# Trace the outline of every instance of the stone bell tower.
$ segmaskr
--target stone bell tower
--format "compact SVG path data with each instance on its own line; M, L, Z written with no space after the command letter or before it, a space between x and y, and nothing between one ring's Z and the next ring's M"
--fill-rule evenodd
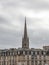
M24 31L24 35L22 39L22 48L30 49L29 48L29 39L27 35L27 29L26 20L26 16L25 18L25 22Z

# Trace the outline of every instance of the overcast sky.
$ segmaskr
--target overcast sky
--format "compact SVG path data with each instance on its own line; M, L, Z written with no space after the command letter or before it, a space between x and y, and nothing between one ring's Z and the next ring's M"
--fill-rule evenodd
M22 46L22 40L24 28L25 17L26 15L27 26L27 30L30 43L29 42L30 48L41 48L46 45L49 45L49 0L0 0L0 49L9 48L18 48Z

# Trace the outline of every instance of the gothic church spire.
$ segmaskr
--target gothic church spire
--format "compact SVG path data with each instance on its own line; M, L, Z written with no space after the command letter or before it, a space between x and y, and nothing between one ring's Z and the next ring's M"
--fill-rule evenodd
M29 39L27 35L27 29L26 20L26 16L25 18L25 22L24 31L24 35L22 39L22 48L29 49Z
M25 22L24 33L24 38L28 37L27 36L27 31L26 20L26 16L25 18Z

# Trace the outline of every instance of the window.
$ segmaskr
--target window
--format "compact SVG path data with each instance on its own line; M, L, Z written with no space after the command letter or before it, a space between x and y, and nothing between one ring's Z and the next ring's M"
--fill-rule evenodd
M25 51L23 51L23 55L25 55Z
M33 55L33 52L31 50L31 55Z
M27 44L23 45L26 46L26 45Z
M37 51L38 56L39 55L39 51Z

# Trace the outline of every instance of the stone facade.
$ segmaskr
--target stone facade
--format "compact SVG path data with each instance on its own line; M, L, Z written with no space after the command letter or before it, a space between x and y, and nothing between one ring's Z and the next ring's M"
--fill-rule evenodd
M25 24L24 31L24 35L22 39L22 48L17 48L19 49L14 48L8 49L0 50L0 65L49 65L49 46L44 46L43 49L39 49L31 48L30 50L29 45L29 39L27 35L27 31L26 22L26 17L25 20Z
M49 51L47 51L40 49L24 49L20 48L22 49L10 49L6 50L8 49L2 50L0 52L0 65L43 65L48 64L49 65Z

